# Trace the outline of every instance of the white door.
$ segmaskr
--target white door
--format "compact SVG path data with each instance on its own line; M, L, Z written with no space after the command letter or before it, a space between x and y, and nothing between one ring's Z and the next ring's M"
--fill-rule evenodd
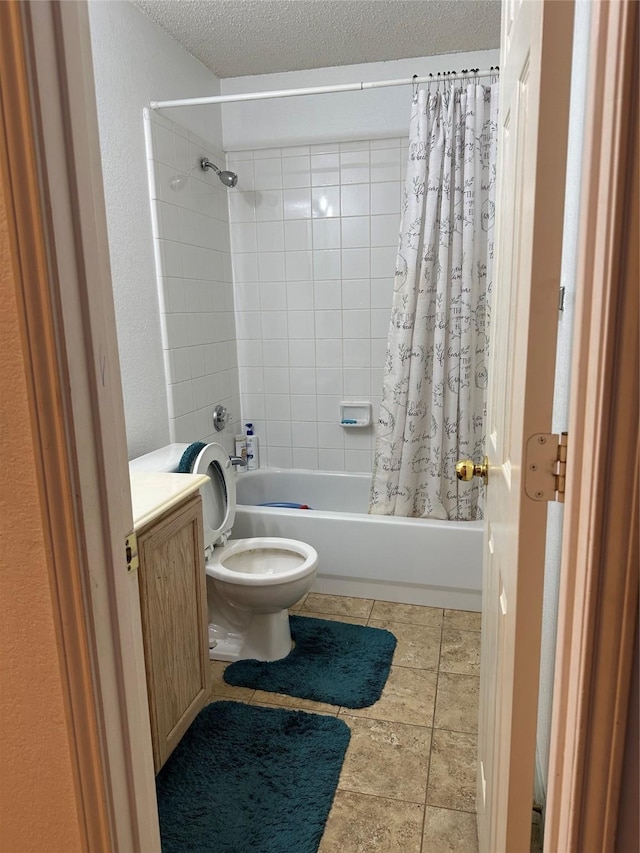
M496 212L496 282L492 331L487 451L489 466L486 513L477 804L480 853L524 853L529 850L534 772L541 619L547 505L526 496L523 476L524 452L529 435L549 432L551 427L562 232L573 13L573 2L503 0L500 129L500 174Z

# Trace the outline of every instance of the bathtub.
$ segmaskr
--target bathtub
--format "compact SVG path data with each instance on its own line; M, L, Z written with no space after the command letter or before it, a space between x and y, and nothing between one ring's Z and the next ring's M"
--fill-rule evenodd
M333 594L348 595L406 603L470 610L481 610L483 522L452 522L373 515L367 513L371 477L367 474L335 473L295 470L261 469L257 471L239 473L237 477L237 508L232 537L278 536L302 540L315 547L319 555L318 575L312 591ZM290 502L310 505L311 510L261 507L264 502Z

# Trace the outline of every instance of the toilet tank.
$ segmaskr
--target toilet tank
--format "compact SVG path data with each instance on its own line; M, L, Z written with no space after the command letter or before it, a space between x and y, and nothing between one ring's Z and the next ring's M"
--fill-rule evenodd
M144 455L129 461L129 471L168 472L176 472L181 458L184 452L189 445L185 443L173 443L148 453Z

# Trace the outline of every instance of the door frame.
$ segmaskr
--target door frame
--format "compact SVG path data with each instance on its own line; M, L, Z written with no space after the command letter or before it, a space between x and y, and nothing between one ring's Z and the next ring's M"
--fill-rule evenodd
M122 393L117 346L88 17L86 2L0 2L0 83L1 105L0 163L9 229L9 250L15 281L37 470L46 473L40 480L41 511L47 536L48 568L80 832L84 850L160 850L138 593L138 576L127 572L124 537L133 529Z
M572 364L565 517L564 521L550 761L544 849L588 853L615 849L615 843L635 631L638 615L638 489L639 485L638 366L638 103L638 5L624 0L618 3L593 3L578 252L575 334Z
M50 529L51 578L58 615L58 641L67 693L68 723L75 761L77 798L88 849L159 850L159 840L136 576L125 573L123 536L131 527L127 453L103 195L90 40L86 3L33 2L1 4L0 53L13 121L4 125L7 176L16 179L12 199L16 238L12 247L22 289L22 315L38 455L55 474L42 483L42 504ZM625 323L624 300L633 298L631 274L620 276L619 256L629 229L623 217L622 188L629 126L620 92L627 92L635 3L595 4L590 91L592 121L587 130L580 279L573 369L567 498L546 841L550 850L610 849L596 844L579 847L583 826L600 827L602 839L614 831L621 754L617 747L608 763L600 746L622 718L630 677L629 615L633 604L633 560L638 548L631 521L638 504L619 506L621 490L610 490L606 501L598 499L623 460L637 458L637 422L623 398L601 380L615 367L617 379L629 381L624 355L631 329ZM613 592L620 607L605 607L596 587L610 580L601 567L617 553L627 572L617 572ZM597 797L582 785L586 765L607 769L607 797ZM611 682L615 662L614 701L597 704L601 686ZM588 650L599 650L595 667L586 667ZM620 419L612 422L608 406L620 404ZM590 778L602 790L600 772Z

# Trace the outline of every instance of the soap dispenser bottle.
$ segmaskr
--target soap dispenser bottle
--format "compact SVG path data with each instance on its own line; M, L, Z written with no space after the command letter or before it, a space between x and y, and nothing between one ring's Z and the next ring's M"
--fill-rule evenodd
M247 465L247 455L246 436L241 433L235 435L235 455L242 460L242 465L236 470L245 470Z
M255 470L259 468L259 455L258 438L253 431L253 423L246 423L246 441L247 463L247 470Z

